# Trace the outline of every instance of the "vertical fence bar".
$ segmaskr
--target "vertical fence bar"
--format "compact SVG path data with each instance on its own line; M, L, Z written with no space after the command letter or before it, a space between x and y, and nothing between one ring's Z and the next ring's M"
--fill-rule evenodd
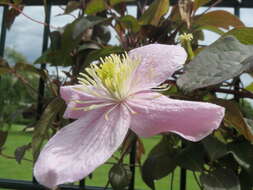
M237 77L234 81L234 90L238 92L240 89L240 85L241 81L240 77ZM239 19L240 17L240 6L238 2L238 6L237 4L234 8L234 15L238 17ZM236 94L234 96L234 100L237 102L241 101L240 100L240 96Z
M85 179L81 180L79 182L79 189L81 190L85 190L86 189L85 186Z
M180 190L186 190L186 186L187 174L187 170L183 168L180 168ZM184 142L182 142L182 148L186 147L185 146Z
M130 156L130 167L131 175L132 173L131 179L128 190L134 190L135 186L134 188L135 184L135 170L136 154L136 140L137 140L136 138L133 142L131 149Z
M51 13L51 5L50 3L46 5L45 12L45 24L43 34L43 40L42 49L42 53L46 51L48 47L49 36L50 32L50 26L49 28ZM43 106L44 92L45 82L43 78L41 77L40 76L38 90L37 108L37 112L36 119L39 120L43 110ZM41 64L41 65L40 69L42 70L46 69L46 64ZM37 182L34 176L33 177L33 183L37 183Z
M7 5L4 5L3 8L2 20L1 31L0 47L0 56L3 57L4 55L5 44L6 38L6 34L7 30L6 25L6 19L7 15L8 7Z
M46 51L48 47L48 43L49 39L50 29L49 25L50 23L51 9L51 5L49 2L46 6L45 11L45 25L44 27L43 38L42 53ZM44 92L45 82L43 78L41 77L40 76L38 91L38 96L37 113L37 120L39 120L43 110L43 106ZM42 63L40 69L42 70L46 69L46 64Z

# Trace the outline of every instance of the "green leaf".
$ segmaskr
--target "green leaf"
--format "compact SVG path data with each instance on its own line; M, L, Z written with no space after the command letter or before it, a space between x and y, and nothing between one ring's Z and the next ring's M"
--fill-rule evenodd
M27 63L19 62L15 64L14 68L16 71L23 72L28 72L38 74L40 75L41 73L40 69L38 69L32 65Z
M214 161L220 158L226 154L228 153L227 148L225 144L221 142L217 139L212 136L208 136L208 137L202 140L202 143L211 161Z
M230 153L234 156L235 159L238 163L240 165L247 171L252 171L253 173L253 145L251 143L247 142L239 142L241 143L235 142L237 143L232 143L228 144L228 148Z
M139 31L141 27L136 18L130 15L128 15L121 17L119 20L119 21L125 28L129 29L133 32L135 33Z
M175 169L177 165L176 162L175 156L176 151L172 146L171 142L170 141L167 137L163 137L163 139L152 149L147 158L142 166L141 171L143 180L151 189L155 189L154 179L155 180L157 180L162 178L166 176Z
M116 164L110 169L109 174L109 181L111 185L114 190L122 190L129 185L131 177L131 173L128 167L127 169L123 164L119 163L117 164Z
M115 54L119 54L124 52L124 49L120 47L116 46L108 46L98 50L93 51L90 53L88 55L85 61L85 65L87 65L96 60L99 60L99 58L102 58L109 55L113 53Z
M69 1L65 9L64 14L68 14L77 9L80 8L80 2L74 1Z
M208 3L209 2L211 1L209 0L194 0L193 9L193 11L195 11L200 7Z
M106 1L102 0L90 0L87 4L85 9L85 13L89 15L94 14L98 12L100 12L106 10L107 6Z
M218 34L221 35L222 35L226 32L223 31L217 27L209 25L205 25L198 28L200 29L207 30Z
M253 92L253 83L252 83L245 88L245 89L251 92Z
M104 25L96 25L93 30L92 36L92 40L94 40L98 42L100 44L104 44L104 45L108 44L109 40L110 42L111 36L111 32L109 27Z
M80 46L79 45L78 51L81 51L89 49L96 49L96 50L101 48L96 44L91 42L86 42L88 43L85 43Z
M231 30L224 34L224 36L232 35L236 37L241 43L249 45L253 45L253 27L238 27L240 28L236 28Z
M11 69L8 63L2 58L0 58L0 75L3 74L10 72L11 72Z
M241 73L246 72L252 70L253 64L253 46L245 45L240 43L235 37L231 36L226 36L221 38L200 52L190 63L185 66L185 73L181 75L177 81L177 85L181 88L186 91L193 91L193 90L218 84L224 81L240 75Z
M202 171L203 169L204 163L205 151L202 145L198 143L193 143L189 145L180 152L176 158L177 159L177 163L180 167L194 171Z
M252 177L249 173L244 170L242 170L239 175L240 185L241 186L241 190L252 190L253 186Z
M239 180L238 178L232 170L228 169L219 168L217 169L216 169L207 174L203 173L200 176L200 180L203 185L205 190L241 190Z
M0 0L0 4L7 4L12 2L9 0Z
M109 0L110 5L115 5L121 3L125 3L130 2L135 0Z
M203 15L194 17L194 24L200 25L203 26L208 25L222 28L227 29L229 29L230 26L237 27L244 27L244 25L242 21L234 15L227 11L219 10L215 10L217 11L212 11L207 13Z
M42 63L50 63L53 65L57 65L68 66L72 65L73 60L72 59L71 52L76 48L77 48L82 38L82 36L83 32L90 28L107 20L109 19L101 17L93 16L86 16L88 17L83 17L74 21L66 26L62 35L58 32L51 34L51 37L53 40L52 46L40 57L35 61L35 64Z
M36 161L43 143L47 136L49 128L59 112L64 109L65 103L64 105L64 101L59 97L57 97L53 99L46 107L35 127L35 130L33 134L32 141L32 148L34 161Z
M169 0L155 0L144 13L140 18L139 20L141 25L153 25L157 26L159 24L160 20L160 18L168 12L169 8Z
M29 150L31 148L31 144L29 142L29 144L21 146L17 148L16 149L14 153L16 161L20 164L21 164L21 162L27 150Z
M244 119L239 107L235 102L227 100L219 99L212 100L212 102L213 103L214 103L224 107L226 112L225 111L225 115L224 120L227 125L232 126L248 140L252 142L253 142L253 131L252 129L247 123Z

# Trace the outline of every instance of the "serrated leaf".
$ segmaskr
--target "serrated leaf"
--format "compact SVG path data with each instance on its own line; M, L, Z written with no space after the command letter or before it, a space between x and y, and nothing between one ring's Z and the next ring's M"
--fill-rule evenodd
M252 142L253 142L253 135L251 127L246 123L242 114L240 110L238 105L234 102L227 100L219 99L215 99L217 100L212 100L212 103L214 103L224 107L226 112L225 111L225 115L224 120L226 124L232 126L236 128L238 132L242 134L246 139Z
M231 30L224 34L224 36L232 35L236 37L241 43L249 45L253 45L253 27L238 27L240 28L236 28Z
M59 97L56 97L47 105L35 127L35 130L33 134L32 141L32 149L34 161L36 161L43 143L46 138L48 131L48 130L50 127L55 118L60 111L63 110L65 105L63 100Z
M217 139L211 136L208 136L208 137L204 139L201 141L211 161L214 161L220 158L226 154L228 153L228 152L227 148L225 144L221 142Z
M185 73L179 77L177 81L177 85L181 88L186 91L193 91L193 90L218 84L224 81L240 75L241 73L246 72L252 70L253 60L253 46L245 45L240 43L235 37L231 36L226 36L221 38L200 52L190 63L185 66Z
M194 171L199 171L201 172L203 170L205 153L204 148L201 144L197 143L193 143L189 145L180 152L176 158L177 159L177 163L180 167Z
M176 151L172 146L168 138L164 137L163 138L153 149L152 149L147 158L142 166L141 171L143 180L151 189L155 189L154 179L155 180L157 180L162 178L166 176L176 168L177 164L175 157L176 155Z
M117 164L116 164L110 169L109 174L109 181L112 186L113 189L116 190L122 190L129 185L131 177L131 173L129 169L124 166L123 164L119 163Z
M239 180L238 178L232 170L228 169L219 168L207 174L203 173L200 176L200 180L203 185L205 190L241 190Z
M169 8L169 0L155 0L144 13L140 18L139 20L140 24L144 25L148 25L148 24L157 26L159 24L160 20L160 18L168 12Z
M243 22L238 18L234 15L227 11L219 10L215 10L217 11L212 11L207 13L203 15L194 17L194 24L201 25L208 25L222 28L227 29L229 29L230 26L237 27L243 27L245 26Z
M29 142L29 144L21 146L17 148L16 149L14 153L16 161L17 161L20 165L23 158L25 155L26 151L30 149L31 148L31 144Z

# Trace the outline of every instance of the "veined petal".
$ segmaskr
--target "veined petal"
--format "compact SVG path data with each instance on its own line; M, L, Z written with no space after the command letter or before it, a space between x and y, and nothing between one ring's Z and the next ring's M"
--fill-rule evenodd
M137 113L133 115L132 114L131 129L141 136L147 137L164 132L172 132L177 134L181 136L186 139L193 141L198 141L210 134L214 130L218 128L224 116L224 108L214 104L199 102L177 100L171 99L163 95L157 93L151 92L137 94L127 101L130 107Z
M163 82L182 66L186 60L187 56L185 50L181 46L173 45L152 44L134 49L129 52L129 56L133 59L140 59L141 63L137 69L135 74L133 78L133 91L140 89L142 90L152 88L157 86Z
M70 86L63 86L60 88L60 92L61 96L65 101L67 104L67 108L65 112L63 117L66 118L70 118L75 119L79 118L84 115L91 105L99 105L101 106L110 104L112 101L108 98L106 98L106 94L102 94L106 92L102 92L96 89L91 87L92 94L89 94L82 90L83 86L81 85L74 85ZM96 96L94 94L97 94L101 96Z
M108 120L105 120L104 114L109 110L104 108L87 112L85 116L70 124L62 129L53 136L41 152L34 168L34 174L39 183L50 188L53 188L60 184L77 181L85 177L111 157L111 155L115 152L122 142L128 130L130 123L130 116L128 110L124 107L119 105L109 113Z

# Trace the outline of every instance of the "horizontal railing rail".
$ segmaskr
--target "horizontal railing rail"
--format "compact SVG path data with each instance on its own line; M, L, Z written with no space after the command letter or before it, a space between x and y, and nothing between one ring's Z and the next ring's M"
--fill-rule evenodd
M26 190L45 190L45 187L41 186L40 184L34 183L31 181L20 180L6 179L0 179L0 189L4 188L9 189ZM61 185L60 188L62 190L113 190L110 188L98 187L79 185Z
M224 0L222 1L215 6L222 7L232 7L239 6L242 8L253 8L253 0ZM30 6L40 6L44 4L44 0L23 0L23 4ZM47 3L49 3L52 5L65 5L70 1L68 0L47 0ZM177 3L179 1L177 0L170 0L170 3L173 5ZM136 1L132 1L134 2L129 2L129 4L136 5ZM217 1L218 0L212 0L210 4L209 2L209 5ZM146 4L150 4L153 0L149 0L147 1L148 3ZM140 2L144 1L146 0L137 0ZM78 1L80 0L75 0Z

